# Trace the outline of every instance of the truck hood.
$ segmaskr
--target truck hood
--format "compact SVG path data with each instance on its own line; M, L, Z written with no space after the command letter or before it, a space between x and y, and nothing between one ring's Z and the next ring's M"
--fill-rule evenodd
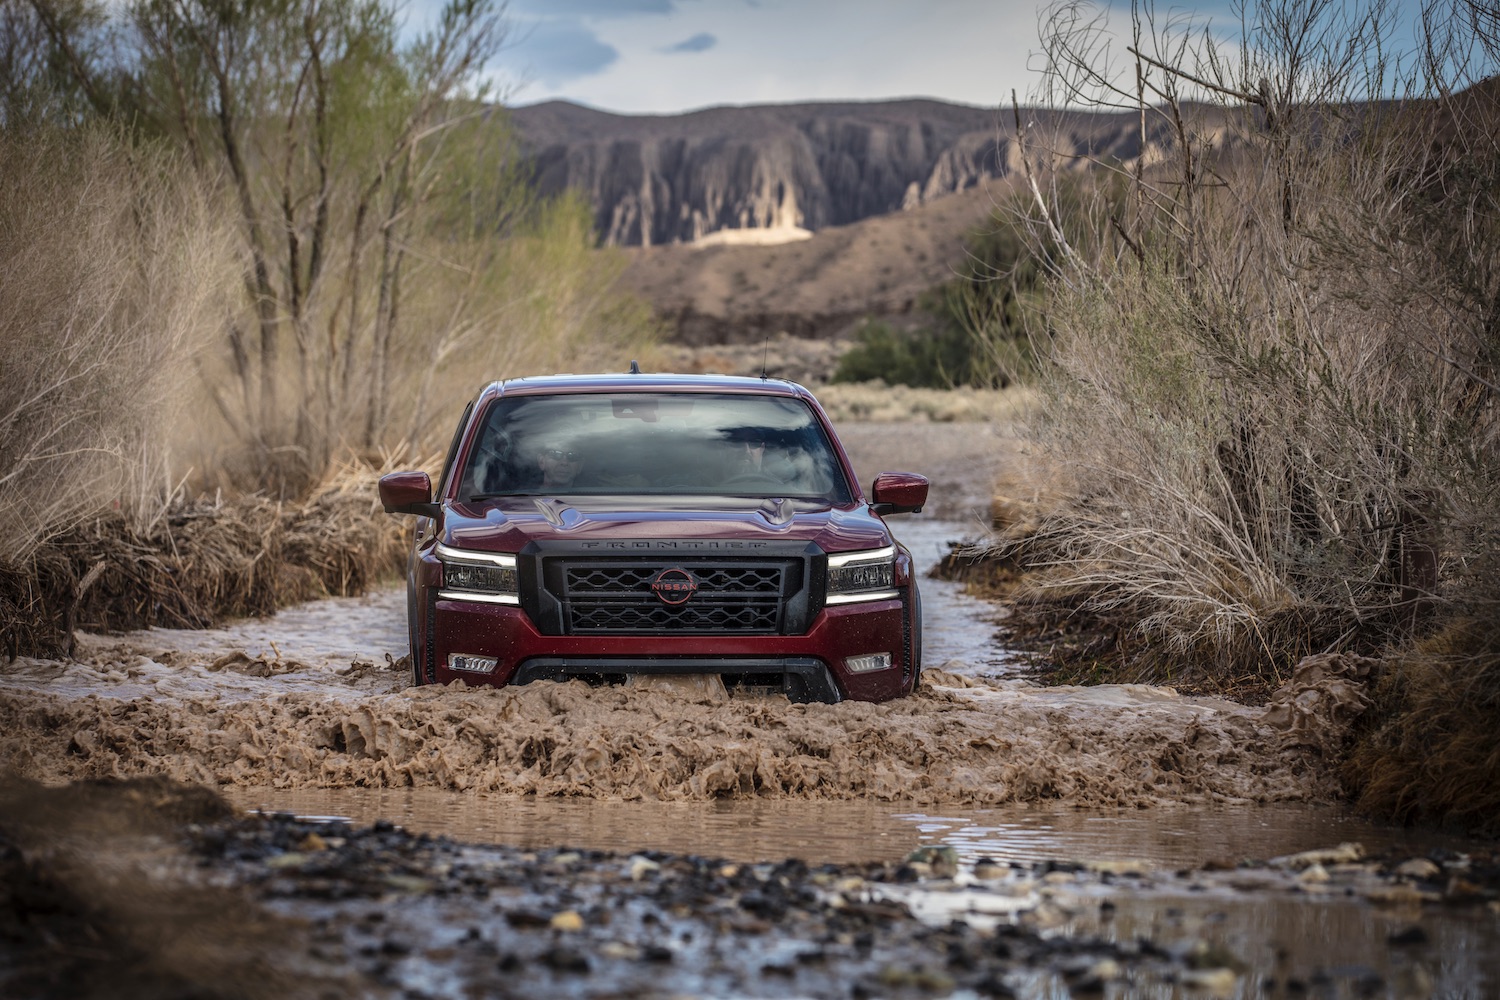
M885 524L864 505L833 506L821 501L727 497L562 497L502 497L474 503L445 502L441 537L444 544L461 549L518 553L528 542L564 541L725 539L813 542L828 553L884 547L892 542Z

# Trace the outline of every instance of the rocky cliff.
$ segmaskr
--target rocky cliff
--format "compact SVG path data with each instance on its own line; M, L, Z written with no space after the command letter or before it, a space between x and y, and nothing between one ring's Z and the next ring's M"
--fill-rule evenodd
M673 116L618 115L556 101L514 109L511 117L534 165L535 178L544 193L576 188L591 198L601 239L611 245L644 246L694 242L711 233L747 229L777 230L800 235L910 208L1005 177L1018 165L1011 109L970 107L928 100L721 107ZM1099 159L1128 164L1141 153L1140 118L1134 114L1051 113L1021 108L1032 148L1047 147L1060 157L1059 164L1081 168ZM1169 121L1155 114L1148 119L1148 162L1172 145Z
M915 206L1006 174L1010 143L1002 112L922 100L863 104L814 104L715 108L676 116L623 116L556 101L513 110L513 120L533 159L539 187L549 193L569 187L585 191L593 202L599 236L609 244L646 246L688 242L725 229L820 230Z

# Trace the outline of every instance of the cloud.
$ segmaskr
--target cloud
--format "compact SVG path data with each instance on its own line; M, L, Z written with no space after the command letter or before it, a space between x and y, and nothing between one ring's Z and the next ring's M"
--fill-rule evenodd
M558 19L540 21L518 26L516 46L508 53L508 62L522 67L548 88L557 88L571 81L599 73L618 60L619 52L615 47L601 41L589 27L575 20Z
M706 51L714 47L717 43L717 38L712 34L705 32L701 32L681 42L665 47L660 50L665 53L697 53Z
M675 0L520 0L511 7L513 11L529 16L552 18L582 17L594 19L603 18L631 17L643 14L672 14L676 9Z

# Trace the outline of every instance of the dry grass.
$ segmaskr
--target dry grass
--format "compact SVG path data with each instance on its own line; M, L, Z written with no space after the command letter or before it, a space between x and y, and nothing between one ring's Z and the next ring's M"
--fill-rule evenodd
M1500 745L1495 735L1500 729L1500 638L1491 619L1457 621L1389 662L1376 687L1370 725L1365 726L1343 771L1347 780L1358 792L1358 807L1409 822L1442 823L1494 836L1500 834Z
M1475 34L1477 23L1425 12L1438 59L1404 80L1385 62L1377 14L1269 0L1247 7L1245 48L1232 58L1202 58L1212 36L1190 37L1142 9L1136 60L1121 78L1109 77L1101 37L1078 4L1052 7L1051 80L1073 99L1141 105L1142 161L1102 166L1114 179L1073 183L1049 171L1043 136L1031 135L1033 196L1016 212L1051 264L1041 398L1028 435L1033 451L1058 470L1062 490L997 504L1007 521L999 550L1025 572L1021 620L1042 636L1071 625L1087 638L1058 644L1053 657L1074 677L1164 680L1229 691L1273 688L1303 656L1331 651L1387 656L1393 663L1373 729L1350 772L1368 804L1407 818L1458 817L1494 824L1500 800L1480 791L1495 784L1493 646L1441 638L1496 617L1495 591L1476 568L1490 563L1500 529L1495 303L1500 297L1500 89L1493 81L1500 39ZM1190 72L1218 109L1206 116L1185 100L1174 67ZM1299 60L1296 51L1347 52L1339 64ZM1465 648L1465 666L1441 647ZM1138 90L1138 68L1156 89Z
M1494 301L1496 211L1493 98L1445 108L1418 101L1350 113L1348 103L1372 97L1357 73L1332 78L1284 57L1297 40L1272 33L1253 40L1243 60L1189 66L1224 82L1223 105L1203 117L1168 85L1142 112L1154 164L1125 164L1112 181L1048 176L1045 151L1036 151L1037 195L1016 210L1051 260L1044 375L1029 439L1068 485L1045 504L1021 504L1003 546L1039 570L1062 602L1090 613L1144 649L1150 675L1239 684L1247 677L1275 683L1303 656L1332 649L1374 653L1434 626L1438 610L1461 599L1467 582L1459 568L1495 536L1494 447L1500 428L1492 402L1495 341L1484 303ZM1116 84L1094 72L1092 41L1075 21L1060 20L1060 34L1048 40L1057 76L1081 95L1093 88L1126 102L1139 99L1133 78ZM1332 12L1297 24L1302 41L1374 46L1362 27ZM1233 95L1255 90L1255 75L1295 112L1270 120ZM1174 49L1175 28L1144 23L1148 43L1191 64L1193 48ZM1297 0L1274 0L1252 7L1251 25L1289 15ZM1328 141L1359 126L1359 141Z
M73 629L105 631L155 626L205 628L228 618L269 615L290 604L319 597L357 595L381 580L393 579L404 566L406 523L383 513L375 488L377 469L348 466L304 502L282 502L255 495L176 502L145 531L113 511L82 521L40 548L27 563L0 570L0 644L10 655L57 656L71 654Z
M182 164L156 150L129 144L105 128L82 128L68 132L19 126L0 131L0 335L0 550L6 559L23 560L82 513L108 506L138 529L156 519L172 473L166 439L181 407L188 360L203 343L203 332L217 322L234 274L226 233L191 186L173 181Z
M910 421L944 423L967 422L1003 422L1012 420L1025 411L1031 400L1030 394L1023 389L988 390L963 387L946 390L891 386L879 381L862 383L836 383L819 387L816 392L819 401L835 422L850 421L889 422Z

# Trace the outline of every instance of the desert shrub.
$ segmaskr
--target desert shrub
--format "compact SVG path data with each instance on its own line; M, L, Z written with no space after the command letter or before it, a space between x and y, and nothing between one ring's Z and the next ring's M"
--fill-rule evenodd
M1492 836L1500 832L1500 745L1495 734L1500 728L1500 638L1491 619L1462 618L1389 659L1376 685L1372 708L1343 771L1361 809L1409 822L1442 823Z
M0 550L11 563L23 563L44 543L78 518L108 507L139 527L157 518L172 484L168 434L185 400L181 388L206 331L221 322L235 268L227 234L193 184L181 182L182 160L152 145L130 142L108 127L21 126L0 130L0 381Z
M966 254L957 277L925 293L918 301L919 321L901 329L882 321L867 321L855 333L855 343L840 357L833 382L864 382L879 379L889 384L925 388L947 388L955 386L1002 388L1031 370L1030 329L1040 326L1036 288L1040 270L1013 227L997 223L972 232L966 240Z
M1426 633L1475 593L1466 567L1496 541L1497 305L1500 300L1500 113L1493 84L1464 85L1493 72L1493 52L1468 65L1447 57L1403 75L1382 60L1388 33L1380 10L1272 0L1250 6L1235 58L1215 48L1214 37L1153 22L1150 7L1138 8L1134 46L1118 80L1084 4L1055 6L1047 38L1054 97L1136 109L1141 155L1129 163L1102 163L1098 197L1082 208L1091 224L1065 232L1058 207L1072 150L1050 151L1043 116L1020 134L1027 193L1014 210L1048 268L1045 309L1049 330L1033 437L1075 486L1027 543L1060 592L1145 643L1162 676L1275 680L1305 654L1341 649L1378 653Z

